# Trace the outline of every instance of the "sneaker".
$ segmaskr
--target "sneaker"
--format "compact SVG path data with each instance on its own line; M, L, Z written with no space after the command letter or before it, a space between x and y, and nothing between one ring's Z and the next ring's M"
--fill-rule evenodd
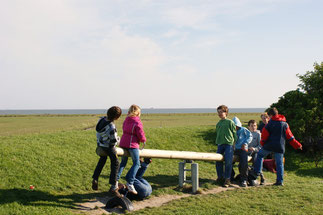
M131 185L127 183L126 185L129 192L130 192L136 195L137 194L138 194L134 187L134 185Z
M240 187L247 187L247 182L244 180L240 182Z
M225 179L223 186L224 187L226 188L230 186L231 182L230 184L230 179Z
M282 182L277 182L272 185L276 186L284 186Z
M120 198L123 196L119 193L119 192L117 187L115 190L113 186L111 186L109 191L108 191L111 196L116 196Z
M92 181L92 189L94 190L98 190L98 181L94 179Z
M265 179L263 174L261 172L260 177L260 185L264 185L265 183Z

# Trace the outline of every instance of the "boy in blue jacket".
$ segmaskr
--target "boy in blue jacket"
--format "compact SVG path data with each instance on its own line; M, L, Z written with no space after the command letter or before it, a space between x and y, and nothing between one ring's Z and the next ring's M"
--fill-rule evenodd
M290 129L288 124L287 124L285 116L278 114L278 110L275 108L270 108L268 112L270 119L267 125L263 129L260 143L262 147L258 153L256 162L255 163L255 170L254 170L257 175L260 175L263 163L263 158L272 152L274 153L276 165L277 175L276 183L273 185L279 186L283 186L283 181L284 167L283 158L285 151L285 141L289 142L294 149L298 149L302 150L302 146L294 137Z
M251 142L253 137L252 136L251 132L247 129L243 127L240 121L237 117L235 117L232 119L236 126L237 134L238 139L235 145L235 149L234 154L239 156L239 164L238 166L241 177L240 185L241 187L245 187L247 186L248 172L248 146Z

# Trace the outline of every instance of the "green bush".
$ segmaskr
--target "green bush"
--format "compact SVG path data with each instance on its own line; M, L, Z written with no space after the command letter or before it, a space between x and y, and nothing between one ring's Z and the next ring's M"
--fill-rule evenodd
M323 124L322 116L323 114L323 87L323 62L320 64L314 63L314 71L308 71L303 75L296 75L300 78L301 84L299 84L300 89L293 90L286 93L281 97L277 103L273 103L270 107L276 107L281 114L285 115L291 128L296 138L303 143L304 150L315 162L317 167L320 160L322 160L322 150Z

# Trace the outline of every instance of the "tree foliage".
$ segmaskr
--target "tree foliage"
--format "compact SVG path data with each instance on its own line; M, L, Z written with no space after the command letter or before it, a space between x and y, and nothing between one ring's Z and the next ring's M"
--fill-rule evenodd
M270 107L276 107L281 114L285 115L296 139L302 142L305 149L305 151L311 152L311 156L313 156L316 161L322 160L323 145L322 141L323 133L323 122L322 118L323 112L323 61L321 64L315 63L314 66L314 71L308 71L303 75L297 74L301 82L299 85L300 89L293 90L286 93L281 97L279 99L277 103L273 103Z

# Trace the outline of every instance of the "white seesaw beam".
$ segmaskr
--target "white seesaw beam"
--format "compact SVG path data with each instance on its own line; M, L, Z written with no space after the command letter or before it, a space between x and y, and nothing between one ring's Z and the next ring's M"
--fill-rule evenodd
M152 158L171 159L192 160L217 161L223 161L223 155L218 153L205 153L201 152L183 151L160 150L154 149L142 149L144 150L139 150L139 156L145 158ZM130 155L128 151L122 148L117 147L116 149L117 151L117 155L122 156L127 156L129 157ZM239 157L238 156L234 156L233 161L235 162L239 161ZM252 157L248 156L248 161L250 161Z
M173 159L180 159L185 161L179 163L179 186L182 188L186 181L192 183L192 193L196 193L199 187L199 182L198 163L190 163L191 169L185 169L186 160L193 160L216 161L223 161L223 155L218 153L205 153L201 152L183 151L160 150L152 149L144 149L139 151L139 156L145 158L150 158ZM129 152L122 148L116 147L117 155L122 156L130 156ZM191 171L191 181L186 180L186 171ZM234 155L233 162L239 162L239 157ZM248 161L250 161L252 157L248 156Z

